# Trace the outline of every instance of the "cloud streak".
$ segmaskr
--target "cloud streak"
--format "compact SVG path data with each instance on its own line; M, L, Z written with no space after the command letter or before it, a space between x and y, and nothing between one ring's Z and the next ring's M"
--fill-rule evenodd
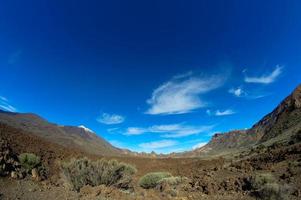
M125 119L123 116L115 114L102 113L96 120L100 123L107 124L107 125L118 124L123 123Z
M0 109L4 110L5 111L13 112L17 112L17 110L14 106L10 105L10 104L7 98L3 96L0 96Z
M3 101L7 102L8 101L6 97L0 96L0 101Z
M170 147L177 145L177 141L171 140L159 140L161 141L156 141L144 143L139 144L139 148L140 147L144 149L160 149Z
M187 113L202 107L206 107L207 103L200 99L200 95L206 93L219 87L224 83L225 77L219 76L208 76L210 77L193 76L191 72L182 75L178 75L174 77L170 80L164 83L154 90L150 99L146 100L150 107L146 112L146 114L156 115L161 114L161 115L180 114Z
M156 125L148 127L142 128L144 127L129 127L124 135L141 135L147 133L157 133L161 134L160 136L164 138L179 138L198 134L202 132L206 132L211 130L214 126L192 126L180 124L169 124L167 125Z
M231 109L227 109L223 111L217 110L214 112L210 111L212 110L207 110L206 112L210 117L211 115L218 116L223 116L235 114L236 112Z
M126 135L140 135L145 133L148 132L147 129L143 128L135 127L130 127L128 128L127 129L127 130L125 134Z
M244 81L248 83L256 83L265 84L269 84L275 81L277 78L282 72L282 66L281 68L278 64L275 69L269 74L262 75L257 77L256 76L252 77L248 76L245 77Z
M215 112L215 116L223 116L236 114L235 113L233 110L229 109L222 111L218 110Z

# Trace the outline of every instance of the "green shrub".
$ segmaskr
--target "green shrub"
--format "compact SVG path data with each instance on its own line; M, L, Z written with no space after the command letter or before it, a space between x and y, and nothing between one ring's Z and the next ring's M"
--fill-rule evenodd
M171 177L171 174L167 172L151 172L153 173L149 173L140 178L139 183L139 185L143 188L147 189L156 187L162 179L166 178Z
M272 176L273 175L268 173L266 174L257 174L253 180L252 182L252 186L255 191L255 195L261 199L270 200L284 200L288 199L289 189L290 188L285 185L281 186L283 185L278 184L277 180Z
M257 190L261 188L262 186L266 184L275 183L276 181L276 180L273 176L273 175L269 173L264 173L266 174L256 174L253 180L252 181L252 187Z
M264 185L263 185L259 192L261 198L264 199L274 200L279 199L277 198L281 195L280 191L280 187L279 184L275 183L268 183Z
M132 180L132 174L136 173L136 169L132 166L115 160L107 160L103 159L95 161L92 161L86 158L80 159L73 159L69 162L62 164L62 168L63 174L74 190L80 191L80 188L86 185L96 186L100 185L113 186L123 189L128 189Z
M19 155L18 158L22 167L29 172L34 168L40 166L41 162L39 157L34 154L30 153L23 153Z
M291 139L294 143L298 143L301 142L301 129L297 131L296 134L294 134L291 138Z
M270 183L266 184L261 188L259 192L259 196L261 199L270 200L289 200L290 198L289 199L290 188L286 185L281 185L277 183Z
M166 183L171 186L175 186L181 183L183 178L181 177L175 176L177 177L172 176L171 177L167 177L160 180L159 183L159 184L162 183Z

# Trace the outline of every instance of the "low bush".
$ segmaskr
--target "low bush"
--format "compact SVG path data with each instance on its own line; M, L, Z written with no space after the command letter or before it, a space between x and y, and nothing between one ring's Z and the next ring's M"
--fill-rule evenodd
M127 189L131 187L132 175L136 173L136 169L132 166L115 160L107 160L103 159L95 161L92 161L86 158L80 159L73 159L69 162L63 163L62 166L62 170L63 174L69 183L72 187L72 189L79 191L81 187L87 185L96 186L101 185L112 186L123 189Z
M288 199L289 189L289 187L285 185L281 186L283 185L278 184L277 180L274 178L272 174L267 173L265 174L258 174L253 178L252 183L252 187L254 190L255 195L261 199L270 200L284 200Z
M256 174L252 181L252 185L254 189L260 189L263 185L273 183L277 182L276 181L276 180L272 174L268 173L263 173L265 174Z
M139 185L143 188L147 189L156 187L162 180L162 179L166 178L171 177L171 174L167 172L151 172L153 173L149 173L140 178L139 183Z
M162 179L157 183L161 184L159 183L165 183L171 186L175 186L181 183L183 178L181 177L175 176L177 177L172 176L171 177L167 177Z
M301 129L299 130L291 137L291 141L294 143L298 143L301 142Z
M23 153L19 155L18 158L21 165L27 172L31 172L32 169L40 166L41 164L40 157L36 156L35 154L29 153Z

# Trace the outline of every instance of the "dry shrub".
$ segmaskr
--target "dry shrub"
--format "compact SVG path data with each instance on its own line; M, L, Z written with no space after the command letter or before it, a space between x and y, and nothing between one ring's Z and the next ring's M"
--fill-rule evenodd
M62 166L62 170L63 174L69 183L72 187L72 189L79 191L81 187L87 185L96 186L100 185L113 186L122 189L129 189L131 186L132 177L135 172L136 174L136 169L132 166L128 164L116 161L117 160L107 160L103 159L95 161L92 161L86 158L80 159L73 159L69 162L63 163Z
M175 176L170 176L172 177L167 177L160 180L159 182L161 185L161 183L165 184L163 183L170 185L170 186L174 186L178 185L182 182L184 178L183 177Z
M284 200L288 199L290 188L286 185L280 185L271 173L266 173L264 174L258 174L253 178L252 182L252 186L254 190L254 194L261 199L270 200Z
M140 178L139 183L139 185L143 188L147 189L156 187L162 179L166 178L171 177L171 174L167 172L151 172L153 173L149 173Z

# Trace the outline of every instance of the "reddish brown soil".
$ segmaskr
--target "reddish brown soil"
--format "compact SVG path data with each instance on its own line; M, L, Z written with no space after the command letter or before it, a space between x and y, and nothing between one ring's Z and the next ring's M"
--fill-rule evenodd
M58 173L58 166L56 162L60 160L64 160L72 157L76 157L85 156L86 154L75 149L71 149L63 147L54 143L49 142L44 139L18 129L13 128L3 124L0 124L0 139L8 142L10 146L14 153L18 155L22 153L33 153L41 157L44 166L49 169L49 177Z
M193 199L256 199L251 195L250 186L250 180L255 173L262 172L269 172L276 176L281 184L289 184L292 189L290 199L301 199L301 167L297 164L288 164L296 161L300 164L301 158L301 144L295 144L288 146L282 146L251 153L232 160L226 160L222 158L215 159L181 158L164 158L160 159L152 158L130 157L110 157L133 165L137 167L137 172L134 178L134 193L126 193L115 189L105 188L88 188L80 193L72 192L59 185L59 172L60 174L59 162L75 157L79 157L86 156L96 160L99 156L88 155L75 149L69 149L47 141L31 134L0 124L0 139L5 140L9 143L12 150L17 154L27 152L34 153L41 157L43 164L47 167L49 172L48 177L51 182L33 182L29 179L23 180L14 180L6 178L0 178L0 199L102 199L98 196L92 196L96 193L111 199L180 199L184 200ZM166 171L171 173L175 176L184 176L190 178L187 183L175 197L167 193L158 191L157 189L147 190L140 188L137 183L139 178L145 174L153 171Z

